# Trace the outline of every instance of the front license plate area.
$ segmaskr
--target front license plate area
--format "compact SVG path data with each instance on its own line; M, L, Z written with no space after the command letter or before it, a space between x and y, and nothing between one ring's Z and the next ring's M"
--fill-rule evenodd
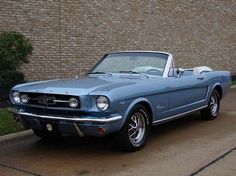
M47 121L41 121L40 124L41 122L41 126L43 130L51 132L58 132L58 123L57 122Z

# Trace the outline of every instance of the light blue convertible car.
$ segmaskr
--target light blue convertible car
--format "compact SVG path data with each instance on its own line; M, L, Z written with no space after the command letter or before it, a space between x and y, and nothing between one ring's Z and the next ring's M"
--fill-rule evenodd
M138 150L143 147L149 135L151 126L166 122L200 110L203 118L209 120L215 119L218 115L220 106L220 101L228 90L231 84L230 72L226 71L214 71L206 66L189 69L175 69L173 55L169 53L156 51L126 51L124 52L116 52L105 54L103 58L97 63L85 77L59 80L43 81L23 84L15 86L11 91L10 96L11 101L16 107L10 111L15 114L15 119L23 123L26 128L31 128L36 135L42 138L47 139L67 134L72 134L76 133L80 136L104 136L111 133L114 134L119 144L126 149L132 151Z

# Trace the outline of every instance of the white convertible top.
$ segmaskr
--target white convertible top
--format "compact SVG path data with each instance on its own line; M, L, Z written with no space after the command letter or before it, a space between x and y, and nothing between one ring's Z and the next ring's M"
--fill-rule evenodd
M193 69L193 73L196 74L200 74L205 72L209 72L214 71L212 69L206 66L201 66L199 67L194 67Z

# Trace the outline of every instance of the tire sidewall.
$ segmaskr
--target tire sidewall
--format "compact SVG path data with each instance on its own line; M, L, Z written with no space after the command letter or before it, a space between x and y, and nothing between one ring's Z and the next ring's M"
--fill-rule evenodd
M123 136L120 136L124 138L123 140L125 140L124 143L128 149L128 150L135 151L141 149L145 144L149 135L150 131L150 115L147 109L143 105L137 104L131 110L121 131L121 134L123 134ZM135 112L139 112L137 111L144 111L146 115L145 120L145 131L144 135L142 139L139 143L135 144L130 141L130 138L128 133L129 125L132 116Z
M220 107L220 101L218 92L215 90L214 90L211 95L210 98L208 106L209 110L209 112L211 115L211 116L216 118L218 116ZM214 96L216 97L217 105L217 111L215 115L213 114L210 108L211 97Z
M220 97L218 91L215 89L214 89L210 96L207 108L201 111L202 118L205 120L213 120L217 118L219 113L220 105ZM214 114L212 113L211 108L211 100L212 96L215 96L216 97L217 105L217 110L216 112L218 113Z

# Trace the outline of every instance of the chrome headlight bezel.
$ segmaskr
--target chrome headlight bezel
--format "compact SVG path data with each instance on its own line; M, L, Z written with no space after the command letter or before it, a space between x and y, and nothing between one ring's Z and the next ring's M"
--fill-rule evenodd
M96 102L96 103L98 110L103 111L105 111L109 108L110 104L109 99L105 96L98 96Z
M68 102L68 103L71 109L72 108L77 108L79 105L79 100L77 98L73 97L71 97Z
M13 103L17 104L21 103L20 94L18 91L13 91L11 96L12 98Z

